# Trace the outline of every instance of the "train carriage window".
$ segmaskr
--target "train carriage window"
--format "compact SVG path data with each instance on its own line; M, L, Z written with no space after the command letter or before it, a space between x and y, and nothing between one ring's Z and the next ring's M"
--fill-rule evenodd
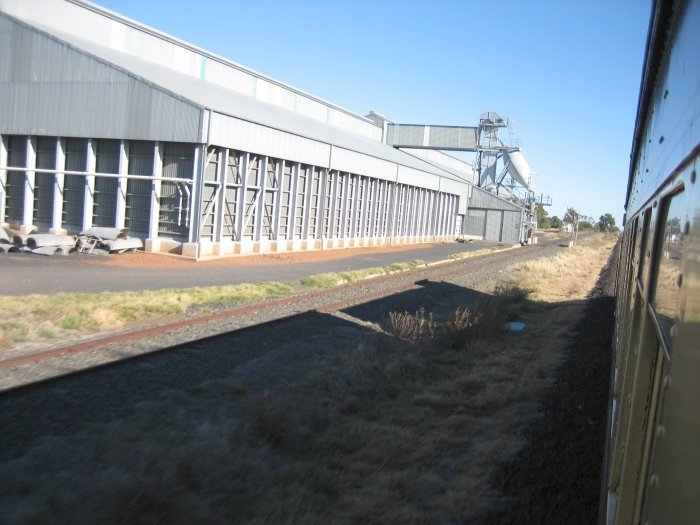
M650 221L652 213L652 209L648 209L644 212L643 221L642 238L637 278L643 290L644 287L644 272L648 258L647 253L650 244L649 239L651 238Z
M684 244L683 226L686 220L686 210L685 195L682 191L665 200L659 220L661 230L657 238L656 264L654 270L653 298L652 303L662 334L662 339L669 343L670 340L670 330L677 312L680 292L680 282L679 278Z

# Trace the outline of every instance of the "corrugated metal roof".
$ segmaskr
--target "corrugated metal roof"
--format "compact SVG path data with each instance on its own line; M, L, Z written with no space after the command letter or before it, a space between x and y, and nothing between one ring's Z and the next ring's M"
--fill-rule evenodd
M46 27L36 26L40 30L64 42L69 45L110 63L153 85L164 89L195 104L227 115L329 144L337 146L440 176L463 182L465 181L460 175L423 161L385 144L357 135L353 134L230 90L154 64L133 56Z
M103 60L99 60L0 12L0 132L10 134L175 141L180 142L198 142L202 109L189 102L162 90L153 89L153 85L143 81Z
M381 136L381 130L368 119L301 90L167 34L94 4L83 0L0 0L0 11L28 22L56 29L122 52L139 56L149 61L234 90L249 96L255 96L262 91L272 98L260 99L344 129L362 134L376 140Z

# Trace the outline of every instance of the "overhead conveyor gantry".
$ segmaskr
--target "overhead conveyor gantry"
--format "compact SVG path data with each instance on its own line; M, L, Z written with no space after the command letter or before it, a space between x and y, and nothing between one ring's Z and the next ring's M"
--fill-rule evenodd
M398 149L427 149L453 151L473 152L477 154L476 169L478 176L478 186L487 189L494 189L498 195L504 188L509 197L515 197L525 205L529 204L532 192L530 188L532 172L525 158L519 148L506 145L499 137L499 129L507 127L508 123L495 112L484 112L477 127L385 123L384 142ZM501 171L497 172L497 160L502 159L503 167Z
M474 168L476 176L475 184L488 193L492 193L515 204L522 210L523 216L519 224L522 239L526 238L535 222L535 209L538 204L551 205L551 199L536 198L531 188L532 172L528 163L519 147L505 144L498 135L501 128L509 128L510 123L495 112L486 112L481 115L478 126L457 126L406 124L399 124L388 122L380 115L372 113L368 117L382 127L384 142L396 148L406 151L426 150L471 152L476 153ZM467 217L472 224L467 225L467 232L479 236L478 214L484 210L476 210Z

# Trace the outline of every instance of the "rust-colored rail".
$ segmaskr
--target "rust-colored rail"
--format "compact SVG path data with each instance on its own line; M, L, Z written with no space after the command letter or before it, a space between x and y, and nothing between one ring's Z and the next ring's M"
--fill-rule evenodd
M222 319L251 314L265 310L320 299L322 303L290 313L281 315L265 322L276 322L314 311L328 313L417 287L416 281L428 279L434 281L465 271L479 270L490 264L502 262L513 257L514 253L510 250L501 250L496 252L470 258L444 261L410 271L376 277L327 289L317 290L277 299L246 305L165 324L61 347L0 360L0 370L30 363L36 363L64 355L84 353L109 346L153 337ZM336 296L345 291L367 287L369 283L381 284L395 281L393 286L372 292L358 294L338 300ZM189 344L227 333L232 333L257 325L253 323L232 330L186 341L181 344ZM74 370L67 370L61 376L118 363L123 360L117 360ZM166 347L148 351L128 358L132 359L155 352L166 351ZM42 383L53 378L47 378L36 383ZM542 248L552 243L543 243ZM4 389L13 390L21 386Z

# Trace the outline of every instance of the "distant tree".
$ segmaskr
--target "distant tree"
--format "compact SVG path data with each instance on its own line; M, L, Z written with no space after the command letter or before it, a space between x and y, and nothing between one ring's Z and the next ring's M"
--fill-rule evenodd
M616 230L616 225L614 217L609 213L605 214L600 216L598 223L598 228L603 232L608 232Z
M667 234L681 234L681 226L679 217L674 217L667 222L665 230Z
M569 207L566 212L563 219L564 223L572 224L576 225L582 217L580 212L573 208Z
M563 225L563 221L555 215L550 218L550 227L552 228L561 229Z
M578 222L578 228L581 230L589 230L593 229L593 224L590 222L586 220L582 220Z
M547 211L542 204L538 204L536 210L536 215L538 227L542 229L546 229L551 227L551 221L549 217Z

